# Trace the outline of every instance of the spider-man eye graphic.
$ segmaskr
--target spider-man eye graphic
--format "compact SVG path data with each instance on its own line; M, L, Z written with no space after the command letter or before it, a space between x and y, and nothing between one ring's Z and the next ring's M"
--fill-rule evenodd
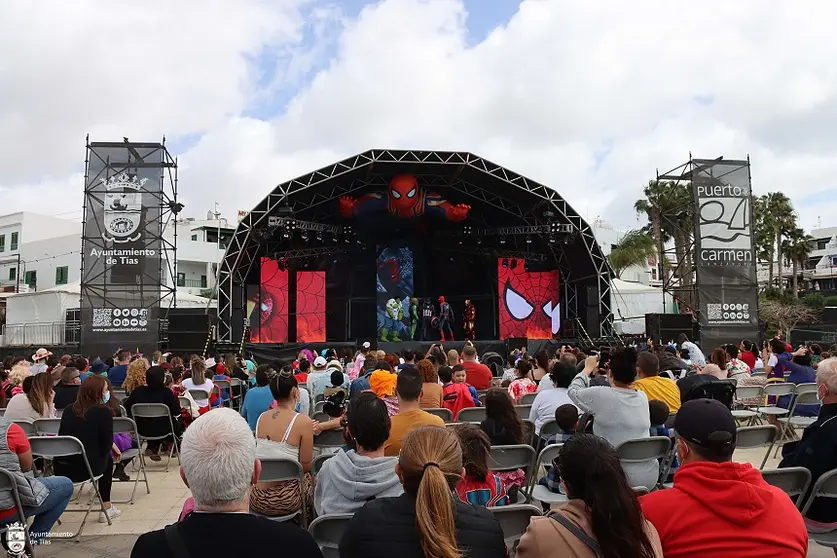
M517 266L502 265L502 260L498 260L498 282L500 330L500 337L504 339L516 337L526 337L530 339L549 339L558 331L556 325L560 323L560 311L558 301L558 271L526 272L523 260L517 260Z
M414 198L417 192L417 190L418 189L414 188L407 193L407 197L410 198Z
M401 193L393 189L392 191L391 189L391 195L396 199L400 199L401 197Z

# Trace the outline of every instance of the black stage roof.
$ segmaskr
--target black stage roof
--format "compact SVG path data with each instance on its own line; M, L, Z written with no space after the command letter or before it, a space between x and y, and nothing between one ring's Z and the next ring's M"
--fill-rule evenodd
M521 257L559 271L566 316L583 329L578 336L593 338L611 333L610 280L613 273L589 226L555 190L471 153L461 152L381 149L364 152L278 185L241 220L230 242L219 272L219 319L218 340L237 343L243 331L245 299L245 283L253 265L262 256L289 258L316 257L348 249L344 234L355 235L358 244L381 239L381 229L375 227L387 219L349 220L338 214L338 197L357 196L384 189L395 174L413 174L426 191L434 191L453 204L467 204L472 208L467 219L461 222L434 221L432 233L440 238L431 249L476 252L504 257ZM280 223L292 218L296 225L323 239L321 243L298 244L274 234ZM386 224L387 233L392 234L392 221ZM402 220L398 226L416 226Z

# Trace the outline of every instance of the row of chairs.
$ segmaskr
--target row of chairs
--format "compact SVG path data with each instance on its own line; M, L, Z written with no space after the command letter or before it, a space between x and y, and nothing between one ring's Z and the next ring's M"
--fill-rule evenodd
M468 422L479 423L486 419L486 407L472 407L460 410L455 422L463 423ZM454 423L452 412L448 409L444 408L427 408L423 410L429 413L440 417L445 423ZM515 405L515 409L519 417L524 420L529 420L532 404Z

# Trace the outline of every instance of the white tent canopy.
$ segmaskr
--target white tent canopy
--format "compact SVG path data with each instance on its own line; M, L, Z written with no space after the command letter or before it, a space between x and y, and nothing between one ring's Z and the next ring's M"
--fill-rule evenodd
M645 332L645 313L677 313L677 308L672 296L666 293L660 288L633 282L629 282L618 279L612 279L611 305L614 315L614 329L621 334L640 334Z

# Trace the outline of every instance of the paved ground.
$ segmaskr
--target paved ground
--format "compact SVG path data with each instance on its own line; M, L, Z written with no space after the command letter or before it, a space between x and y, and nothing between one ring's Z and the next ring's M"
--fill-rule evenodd
M179 477L179 464L175 459L169 468L169 473L165 472L165 461L158 463L149 462L148 476L151 494L147 494L143 483L138 484L134 504L116 504L124 513L110 525L98 523L98 514L90 514L79 543L65 540L55 540L50 544L37 549L37 558L66 558L127 557L138 535L161 528L176 521L185 500L191 493ZM71 534L77 532L83 513L64 513L61 526L56 526L54 530ZM737 450L734 458L738 461L752 462L756 467L760 465L765 453L764 449ZM133 483L114 483L113 500L128 500ZM812 558L835 558L833 550L811 545L808 556ZM771 454L765 468L773 468L779 463ZM77 502L67 509L83 509ZM133 478L137 474L129 465L129 473ZM86 507L87 495L82 497Z

